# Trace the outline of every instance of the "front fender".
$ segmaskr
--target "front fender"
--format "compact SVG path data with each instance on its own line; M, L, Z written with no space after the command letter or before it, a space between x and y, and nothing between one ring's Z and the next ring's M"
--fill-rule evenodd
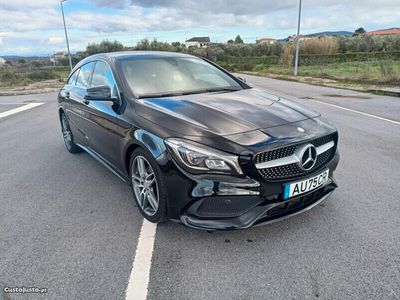
M162 155L166 150L166 147L163 139L153 134L142 129L139 129L134 132L134 136L136 140L150 152L153 156L156 159Z

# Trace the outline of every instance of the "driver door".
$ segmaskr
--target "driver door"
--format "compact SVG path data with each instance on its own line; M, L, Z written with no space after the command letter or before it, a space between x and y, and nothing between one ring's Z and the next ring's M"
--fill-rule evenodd
M114 166L118 166L120 146L118 135L118 125L116 115L116 104L111 101L91 101L85 100L88 125L90 133L90 148ZM94 66L93 73L89 87L107 86L110 87L113 97L119 98L118 88L111 69L107 63L103 61L96 61Z

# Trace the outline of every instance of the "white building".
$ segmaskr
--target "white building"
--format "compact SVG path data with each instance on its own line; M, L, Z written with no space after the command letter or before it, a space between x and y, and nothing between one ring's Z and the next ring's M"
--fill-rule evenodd
M257 39L256 42L257 43L275 44L276 43L276 39L272 38L259 38L261 39Z
M66 53L64 52L58 52L54 53L50 58L50 61L53 63L58 63L59 61L60 60L64 58L65 56L66 58Z
M305 41L307 40L319 38L319 36L312 36L304 35L300 35L299 38L300 43L301 41ZM289 36L288 39L289 42L294 42L296 41L297 35L293 34L294 35Z
M210 43L210 38L208 37L193 37L193 38L186 40L185 43L186 48L193 47L203 48L207 48Z
M3 66L6 62L6 60L1 57L0 58L0 67Z

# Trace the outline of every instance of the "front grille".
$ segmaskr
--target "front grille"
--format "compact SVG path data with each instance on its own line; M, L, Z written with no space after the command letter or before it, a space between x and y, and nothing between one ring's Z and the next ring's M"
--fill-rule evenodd
M329 134L331 135L324 136L316 139L310 142L315 146L316 147L317 147L327 143L333 140L336 142L336 138L337 134Z
M273 160L289 156L293 154L294 154L295 150L296 150L296 146L288 146L290 147L286 147L273 150L257 154L254 159L255 163L259 163Z
M254 158L255 165L261 163L286 157L293 155L297 147L310 143L317 147L328 143L331 141L335 141L335 146L323 153L319 155L315 164L311 170L305 171L300 168L297 163L266 168L257 170L264 179L271 181L292 178L309 174L316 171L326 165L334 156L336 150L337 140L337 134L335 133L322 137L318 138L308 142L275 149L257 154Z

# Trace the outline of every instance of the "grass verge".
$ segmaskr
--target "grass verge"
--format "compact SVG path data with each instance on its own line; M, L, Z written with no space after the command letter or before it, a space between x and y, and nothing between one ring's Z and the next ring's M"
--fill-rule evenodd
M14 70L10 69L6 69L4 70L0 70L0 89L9 89L27 86L34 83L50 80L53 80L62 82L68 75L69 71L49 70L35 70L22 72L18 72Z
M293 69L280 65L258 65L253 68L253 71L243 73L280 79L296 81L318 85L352 89L363 91L379 91L400 92L400 61L394 60L384 60L386 61L338 63L323 65L299 66L299 76L293 76Z

